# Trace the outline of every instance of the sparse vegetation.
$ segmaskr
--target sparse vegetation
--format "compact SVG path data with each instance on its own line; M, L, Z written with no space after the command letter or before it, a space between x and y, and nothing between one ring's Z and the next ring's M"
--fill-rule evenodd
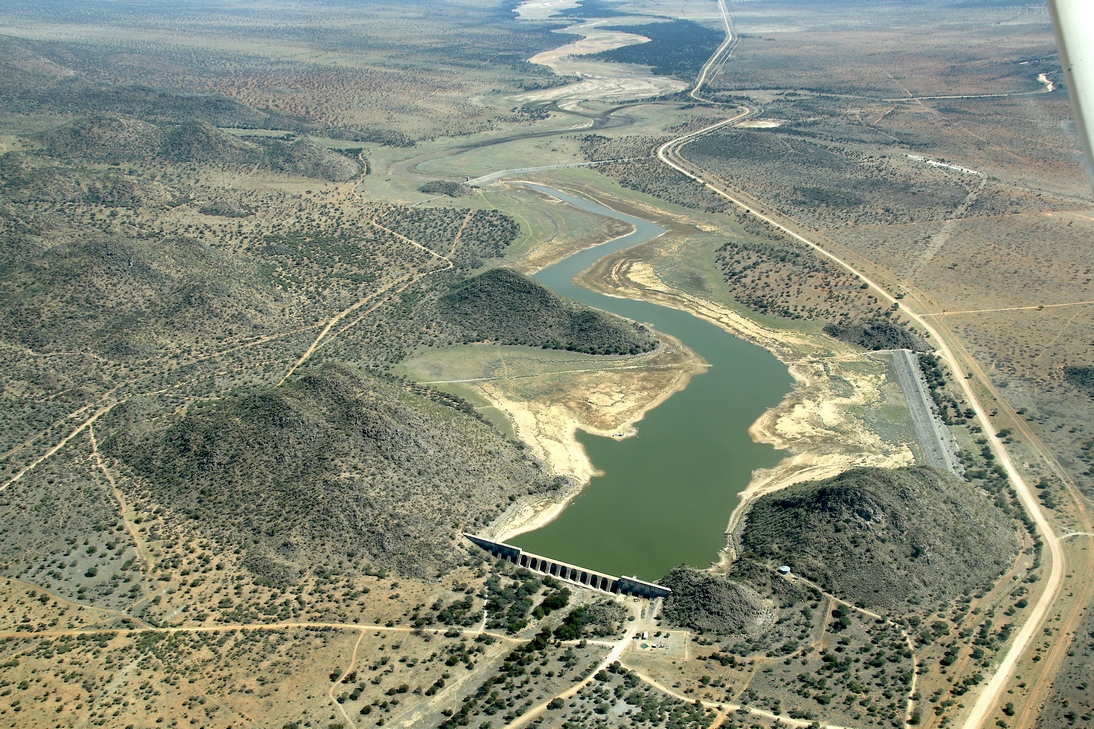
M800 484L755 501L740 536L740 557L775 566L785 564L834 593L863 606L899 613L913 606L942 606L966 591L983 588L1007 567L1018 546L1010 520L983 494L950 475L924 467L896 470L856 469L827 481Z
M666 22L658 22L634 26L610 26L610 28L647 37L650 41L599 52L591 57L615 62L641 64L651 66L654 74L673 77L690 82L694 79L703 65L724 39L724 33L710 29L688 20L674 20Z
M289 175L341 182L355 178L361 169L359 164L306 138L289 141L273 139L256 143L245 141L221 131L206 121L193 121L172 125L157 125L130 118L115 116L95 116L43 133L42 138L50 155L64 159L86 159L110 162L148 162L199 163L241 167L258 166Z
M237 726L504 726L539 705L541 727L710 727L718 705L740 704L716 720L729 729L769 729L775 716L872 729L911 725L948 726L991 671L1039 598L1043 546L981 427L1005 440L1059 534L1082 530L1073 491L1094 485L1089 358L1090 221L1064 93L1043 93L1037 73L1061 81L1052 36L1041 10L987 3L931 8L947 21L922 34L921 8L858 8L853 29L822 3L783 17L764 8L731 8L790 31L738 36L731 58L711 68L704 89L720 106L678 97L582 105L520 97L572 81L526 59L576 38L559 32L577 17L617 17L612 0L586 0L549 21L514 21L513 4L388 3L229 7L199 4L38 3L20 0L0 10L9 32L0 46L0 528L0 723L23 726ZM568 485L483 419L488 403L391 376L407 355L489 353L503 370L579 383L610 366L623 394L632 358L593 356L647 352L656 344L649 331L563 302L498 263L530 270L556 252L621 229L574 225L544 202L500 185L473 190L454 180L500 168L588 159L620 162L542 175L616 198L623 210L665 202L672 231L654 246L666 256L702 250L663 282L786 321L804 338L820 330L867 349L923 345L868 288L652 155L665 140L723 119L740 102L760 113L684 148L683 154L815 236L907 279L910 301L935 300L935 320L981 363L1009 402L978 425L953 380L981 376L920 357L933 398L960 441L969 484L925 470L859 471L761 498L736 538L736 560L724 573L674 569L661 623L645 601L608 597L506 565L492 567L457 537ZM1001 727L1043 704L1040 723L1077 727L1090 720L1092 630L1071 542L1058 616L1044 624L992 719ZM616 24L654 39L592 58L638 63L689 82L723 36L714 16L709 28L682 21ZM616 392L571 389L591 413ZM1063 468L1046 469L1030 433L1046 440ZM850 373L854 356L799 364ZM618 639L628 641L618 663L600 664ZM933 99L927 97L1019 92L1025 96ZM669 382L673 358L655 361Z
M675 626L687 628L699 632L712 632L720 634L733 634L754 630L765 609L762 596L747 586L722 577L696 571L686 567L678 567L660 581L674 592L665 604L664 618Z
M630 189L650 194L675 204L708 212L728 210L726 201L690 178L674 170L666 169L663 163L653 157L654 151L666 138L632 135L611 138L597 134L587 134L582 139L581 150L588 161L617 160L626 160L597 166L597 171L618 180L621 185Z
M864 288L858 279L830 261L821 257L772 227L745 214L737 214L736 219L749 238L730 240L715 253L715 260L735 299L745 306L760 313L786 319L829 322L835 324L837 332L852 331L863 326L858 322L873 321L891 314L879 307L876 297ZM897 325L888 325L895 331Z
M443 195L455 198L469 195L472 191L470 187L462 183L438 180L425 183L418 188L421 193Z
M487 341L598 354L635 354L652 350L657 341L640 325L630 323L611 315L589 309L564 300L534 280L507 268L496 268L463 282L438 300L437 309L444 320L464 334L465 341Z
M279 587L294 582L301 572L330 562L339 551L354 550L358 563L381 565L406 575L429 576L448 571L459 557L451 545L452 533L495 516L510 494L548 491L552 481L488 425L375 377L331 365L308 372L280 387L232 396L193 410L168 428L149 435L120 432L103 445L106 451L128 465L142 488L147 488L156 502L186 516L206 534L241 550L244 565L259 577ZM118 409L119 423L127 422L129 409Z
M908 349L919 352L925 352L929 349L925 341L905 328L890 321L881 320L849 325L828 324L824 328L825 333L838 339L871 350L894 349Z

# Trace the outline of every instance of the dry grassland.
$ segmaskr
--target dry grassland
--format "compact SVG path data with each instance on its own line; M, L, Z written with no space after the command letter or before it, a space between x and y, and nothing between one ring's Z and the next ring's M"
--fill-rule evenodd
M766 630L719 640L660 627L646 605L621 601L658 648L617 634L562 641L549 635L572 609L600 599L575 587L565 611L531 612L560 586L456 550L457 569L428 582L395 575L348 548L289 580L253 569L244 550L213 539L187 514L164 508L99 447L117 411L152 428L226 395L275 386L302 364L331 359L407 374L504 415L533 456L579 484L593 469L572 438L576 428L617 435L702 366L671 340L649 356L599 357L453 344L452 334L417 317L445 270L469 270L500 254L530 272L625 229L505 187L412 208L360 199L359 188L410 201L430 162L456 178L461 162L438 147L414 154L393 147L450 136L519 131L535 116L519 102L581 94L526 58L559 42L546 23L497 30L509 20L480 7L404 4L399 7L313 7L294 31L274 7L236 15L185 5L104 22L56 5L48 25L3 16L21 35L1 44L14 79L74 76L115 89L137 84L231 97L219 125L328 134L331 146L359 145L384 164L345 184L218 164L48 160L34 131L56 127L71 103L132 103L131 97L83 95L42 112L20 87L21 116L4 116L0 150L28 151L2 232L32 232L49 247L89 241L102 278L40 294L47 266L17 282L27 299L48 305L15 310L19 334L5 337L0 442L0 726L452 726L501 727L567 691L561 705L542 709L540 726L770 726L775 716L869 727L903 726L910 693L913 721L936 727L954 720L1036 598L1040 546L1023 531L1021 555L999 584L941 609L887 621L822 594L797 606L772 605ZM1039 74L1060 80L1047 18L1039 7L1001 6L949 12L942 31L923 34L916 10L893 6L844 28L845 14L802 13L798 4L748 3L733 6L742 42L710 83L718 99L745 99L760 120L683 148L684 155L889 274L959 337L994 384L1088 494L1094 492L1092 402L1064 377L1064 367L1090 362L1092 200L1078 167L1062 92L1045 93ZM647 156L660 141L708 123L717 109L699 106L660 124L638 111L601 137L473 153L477 169L512 167L534 154L645 157L601 170L638 194L587 171L543 176L609 190L617 207L673 226L664 240L607 261L592 273L601 288L688 309L777 352L793 369L799 389L757 426L757 435L799 452L750 492L863 465L901 465L915 458L903 402L884 359L820 337L823 322L899 317L837 270L748 219L719 215L728 205ZM1016 697L1051 697L1043 727L1089 721L1090 615L1074 641L1053 621L1020 672L1061 664L1061 679L1016 680ZM1020 512L952 385L959 372L938 374L971 478L1017 519ZM503 532L550 516L541 496L516 488L481 526ZM585 90L605 98L674 89L633 69L616 69ZM185 304L176 326L139 328L166 291ZM182 261L210 284L184 291L158 285ZM72 326L86 303L114 305L99 329ZM1026 468L1049 476L1039 496L1048 508L1064 501L1062 483L1037 463ZM148 278L130 287L112 285L134 266ZM621 639L619 661L591 674ZM705 13L674 1L658 4L678 14ZM928 158L981 173L931 166Z
M852 17L819 9L804 13L792 2L733 8L734 22L743 39L731 60L710 80L714 90L806 90L864 98L1035 92L1041 87L1036 77L1056 51L1050 34L1043 34L1048 22L1047 10L1039 6L978 6L974 14L955 7L932 6L931 32L920 32L926 23L923 7L891 4Z
M330 6L287 9L267 5L244 12L179 5L161 13L98 11L93 18L56 7L47 23L39 23L38 12L24 13L13 7L5 25L28 41L60 44L59 57L25 60L25 67L49 71L51 61L65 67L77 66L81 75L101 84L124 88L136 85L196 94L219 94L251 107L252 122L266 115L266 127L296 129L301 124L339 130L343 137L407 145L418 139L474 133L523 120L510 111L512 92L556 85L561 81L545 68L527 64L527 56L566 40L549 32L559 24L515 24L506 10L470 5L437 6L414 3L365 7Z
M1091 278L1091 197L1067 126L1067 96L1036 82L1040 72L1055 80L1048 20L1029 9L995 10L1029 31L1000 40L1001 30L962 30L962 43L946 34L904 34L855 68L855 77L841 75L839 63L826 63L823 83L820 60L851 46L869 48L888 34L870 28L874 16L863 16L862 27L820 34L774 8L744 9L736 20L743 35L738 54L714 81L753 101L778 126L733 129L687 145L683 154L718 177L833 242L907 294L926 298L938 321L955 332L1067 468L1069 475L1090 492L1081 423L1089 419L1090 402L1065 377L1065 366L1089 366ZM747 278L767 275L742 258L731 265L740 300L758 300ZM802 315L802 301L789 302L783 315ZM777 71L782 82L761 82ZM966 98L908 98L958 95Z

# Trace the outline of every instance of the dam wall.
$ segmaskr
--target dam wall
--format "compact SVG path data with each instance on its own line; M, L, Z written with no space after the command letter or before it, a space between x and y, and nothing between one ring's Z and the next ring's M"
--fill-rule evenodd
M475 535L464 534L467 539L491 554L528 570L553 577L583 587L597 590L611 594L619 594L644 598L666 597L671 594L671 590L662 586L632 577L616 577L524 551L520 548L502 542L498 542Z

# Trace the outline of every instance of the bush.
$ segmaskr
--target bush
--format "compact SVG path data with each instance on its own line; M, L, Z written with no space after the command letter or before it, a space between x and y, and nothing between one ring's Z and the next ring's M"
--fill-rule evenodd
M576 351L593 354L634 354L653 350L657 342L644 327L603 312L596 311L561 298L536 281L508 268L496 268L463 282L437 302L437 310L443 319L463 332L466 341L488 341L508 344Z

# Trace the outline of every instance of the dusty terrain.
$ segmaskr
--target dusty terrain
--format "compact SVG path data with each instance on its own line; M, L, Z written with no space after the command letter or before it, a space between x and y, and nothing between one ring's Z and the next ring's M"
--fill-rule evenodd
M533 63L545 65L561 76L581 78L578 82L558 88L534 92L518 96L517 100L523 103L553 101L558 102L562 108L578 110L583 101L619 101L645 98L680 91L688 86L685 82L651 74L647 69L634 65L599 62L578 57L645 41L643 36L599 28L608 21L598 20L571 26L565 32L583 35L581 40L537 54L528 60Z
M926 34L906 8L854 18L777 3L732 4L747 38L710 76L724 107L683 110L666 102L629 109L602 132L663 142L707 124L715 111L756 116L706 150L717 185L740 186L755 206L836 251L932 323L955 366L937 376L972 481L1014 520L1023 551L998 585L891 622L821 591L783 625L794 641L754 635L726 645L659 625L655 604L616 601L630 613L622 631L555 640L550 632L601 597L575 588L562 610L541 609L558 584L489 563L450 534L458 568L433 580L391 574L341 544L321 566L300 575L254 574L239 553L208 537L197 518L156 504L104 447L113 419L134 402L170 419L230 393L275 385L315 359L351 359L386 373L398 362L423 364L430 391L398 379L410 399L425 392L453 411L479 411L565 479L548 500L515 489L486 529L503 537L549 519L593 471L573 436L578 429L618 436L704 366L675 342L638 357L514 356L503 347L456 346L433 328L425 347L402 323L424 294L415 285L477 259L494 239L465 234L472 210L392 213L391 202L508 210L521 229L506 258L531 272L588 243L620 236L620 226L579 219L556 203L499 186L456 201L426 199L405 164L437 160L447 177L517 167L530 155L579 161L580 131L546 102L582 112L581 101L629 100L683 88L637 67L582 61L569 55L620 44L595 21L575 27L586 39L532 67L524 59L555 45L549 31L497 30L498 17L468 19L460 7L428 8L393 6L366 18L323 10L298 37L280 38L276 16L171 15L98 31L60 6L48 27L17 22L19 39L3 39L11 79L28 70L108 84L147 84L254 104L240 111L254 136L331 131L321 142L366 169L348 184L215 166L100 161L70 172L42 156L39 132L86 110L25 105L4 116L0 150L28 150L27 166L6 165L46 241L58 222L102 236L195 240L206 262L237 252L272 257L254 270L280 290L252 310L232 309L252 279L225 268L225 288L197 289L188 301L218 303L230 312L171 340L165 327L96 351L71 341L80 312L61 311L53 330L65 347L5 340L3 504L6 534L0 607L0 724L384 726L619 726L809 726L814 720L846 726L951 725L963 719L986 685L1004 684L978 715L1002 727L1062 727L1090 721L1091 527L1079 489L1091 490L1090 401L1067 376L1069 365L1089 365L1091 199L1075 157L1044 9L1033 5L961 10L943 32ZM753 426L752 434L793 454L772 470L757 473L744 499L856 465L903 465L916 457L885 354L862 352L823 336L818 322L744 311L715 262L718 243L751 235L734 216L702 211L714 193L683 178L670 204L587 169L541 175L676 229L657 244L615 256L584 277L589 286L686 310L775 353L795 375L795 390ZM769 266L753 282L809 299L814 290L789 285L797 272ZM645 7L677 17L717 18L716 8L665 0ZM103 179L129 178L141 199L117 205ZM548 0L526 4L523 17L542 19L572 4ZM825 182L835 169L862 195L841 199ZM161 24L181 19L212 32L167 37ZM342 54L335 38L387 38ZM476 37L453 53L451 23ZM585 79L567 88L549 69ZM352 223L352 242L329 237ZM833 673L853 663L854 684ZM644 173L670 174L652 157ZM878 178L902 183L881 195ZM845 63L866 48L870 63ZM1016 635L1030 650L1010 655Z

